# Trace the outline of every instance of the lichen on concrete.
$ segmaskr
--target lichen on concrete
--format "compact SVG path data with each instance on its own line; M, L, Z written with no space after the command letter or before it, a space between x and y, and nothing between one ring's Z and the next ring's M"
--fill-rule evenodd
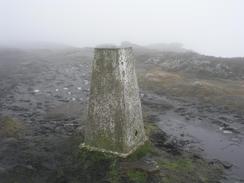
M85 143L82 147L89 147L93 149L110 152L113 152L124 155L128 154L134 150L138 146L142 144L146 139L142 117L141 105L139 96L139 92L135 70L134 59L132 48L96 48L93 64L88 114L88 119L86 124L85 137Z

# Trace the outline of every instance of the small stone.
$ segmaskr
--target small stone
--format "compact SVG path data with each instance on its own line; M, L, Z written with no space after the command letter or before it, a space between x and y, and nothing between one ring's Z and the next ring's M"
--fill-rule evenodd
M233 165L230 163L225 161L221 161L222 166L226 169L230 169Z
M221 165L226 169L230 169L233 165L230 163L225 161L221 161L217 159L215 159L211 161L208 163L213 164L217 164Z
M223 130L223 133L227 134L231 134L233 132L229 130Z
M33 166L31 165L26 165L25 167L30 170L34 170Z

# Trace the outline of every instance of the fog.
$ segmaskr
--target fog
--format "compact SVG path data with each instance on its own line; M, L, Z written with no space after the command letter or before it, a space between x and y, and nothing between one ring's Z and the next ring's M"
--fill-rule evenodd
M51 42L64 44L81 47L86 46L94 46L99 44L108 43L118 44L123 41L129 41L138 44L145 45L153 43L164 43L179 42L183 44L185 48L194 50L203 54L229 57L240 56L244 56L244 13L243 9L244 5L244 1L240 0L136 0L26 0L22 1L18 0L0 0L0 45L13 45L30 42Z

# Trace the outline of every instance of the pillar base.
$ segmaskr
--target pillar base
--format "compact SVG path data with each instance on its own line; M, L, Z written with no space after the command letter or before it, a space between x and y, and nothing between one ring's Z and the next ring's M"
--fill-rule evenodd
M145 144L145 142L149 139L146 137L145 139L140 142L140 143L133 147L133 149L132 149L127 153L122 153L108 150L101 148L99 148L92 146L89 145L84 143L80 144L79 147L81 149L85 149L89 151L94 151L110 154L123 158L126 158L127 157L138 149L138 147L139 147Z

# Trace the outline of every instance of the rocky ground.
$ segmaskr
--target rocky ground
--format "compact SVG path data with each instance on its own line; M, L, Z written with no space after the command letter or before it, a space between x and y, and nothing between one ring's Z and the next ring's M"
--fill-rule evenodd
M136 52L138 61L137 67L145 125L149 137L149 142L143 146L133 155L126 159L119 159L115 157L82 151L78 150L78 146L83 140L83 130L89 93L90 77L92 53L91 49L72 49L62 50L1 50L0 55L0 168L0 182L6 183L51 182L167 182L242 182L243 177L244 165L242 156L244 148L242 141L243 137L243 123L244 119L243 108L229 106L206 102L212 99L205 96L203 100L196 95L192 97L187 95L180 96L182 89L195 87L189 91L202 91L202 87L187 84L182 87L181 75L170 72L171 75L155 75L154 68L154 59L149 60L141 59L141 55ZM163 85L172 90L166 89L159 84L162 79L170 82ZM175 85L167 85L172 83L173 76ZM235 92L243 90L238 88ZM209 97L209 86L207 92ZM188 83L184 78L184 83Z

